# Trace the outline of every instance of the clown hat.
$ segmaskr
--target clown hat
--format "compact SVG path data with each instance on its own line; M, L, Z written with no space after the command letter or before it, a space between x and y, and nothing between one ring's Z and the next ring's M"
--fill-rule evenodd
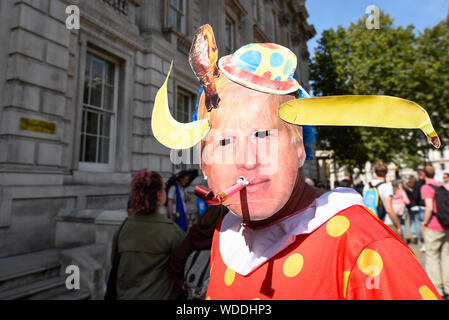
M222 57L218 63L220 71L229 79L237 83L249 88L266 93L282 95L299 91L301 96L308 96L307 92L304 90L294 78L297 62L296 55L289 49L277 44L269 43L252 43L244 46L239 49L233 54Z

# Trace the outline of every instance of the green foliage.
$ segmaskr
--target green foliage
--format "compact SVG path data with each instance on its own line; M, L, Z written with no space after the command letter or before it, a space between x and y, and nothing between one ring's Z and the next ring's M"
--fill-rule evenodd
M314 56L310 63L310 74L314 96L345 95L387 95L399 97L413 101L424 107L428 112L443 144L448 141L449 121L449 17L434 27L426 30L421 34L416 35L413 26L404 27L393 27L393 21L389 16L381 11L380 22L380 29L367 29L365 24L366 16L346 28L340 27L323 32ZM413 166L421 162L426 150L431 147L423 133L418 130L406 130L375 128L345 127L318 127L319 148L325 150L334 150L337 163L346 166L351 173L354 168L362 169L367 161L381 160L407 166Z

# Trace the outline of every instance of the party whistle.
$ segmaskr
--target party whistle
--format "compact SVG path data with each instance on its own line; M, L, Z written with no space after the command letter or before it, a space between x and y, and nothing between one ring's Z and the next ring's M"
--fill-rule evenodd
M223 203L227 198L240 191L244 188L250 184L244 177L240 177L237 181L237 183L224 191L220 192L216 195L210 190L200 185L196 186L194 189L194 193L196 196L210 205L219 205Z

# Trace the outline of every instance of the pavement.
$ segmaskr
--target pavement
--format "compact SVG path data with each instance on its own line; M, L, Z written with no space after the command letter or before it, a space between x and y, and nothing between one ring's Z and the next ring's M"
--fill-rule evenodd
M417 259L423 268L424 268L425 258L425 252L421 252L420 250L422 246L422 243L417 244L409 243L408 245L415 255Z

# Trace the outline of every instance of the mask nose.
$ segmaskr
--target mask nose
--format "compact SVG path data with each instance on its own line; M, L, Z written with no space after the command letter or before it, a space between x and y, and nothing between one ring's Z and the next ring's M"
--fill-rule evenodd
M237 145L236 149L236 163L238 168L248 170L253 170L258 167L258 163L257 148L256 143L252 142L250 138L246 136L240 140L242 142Z

